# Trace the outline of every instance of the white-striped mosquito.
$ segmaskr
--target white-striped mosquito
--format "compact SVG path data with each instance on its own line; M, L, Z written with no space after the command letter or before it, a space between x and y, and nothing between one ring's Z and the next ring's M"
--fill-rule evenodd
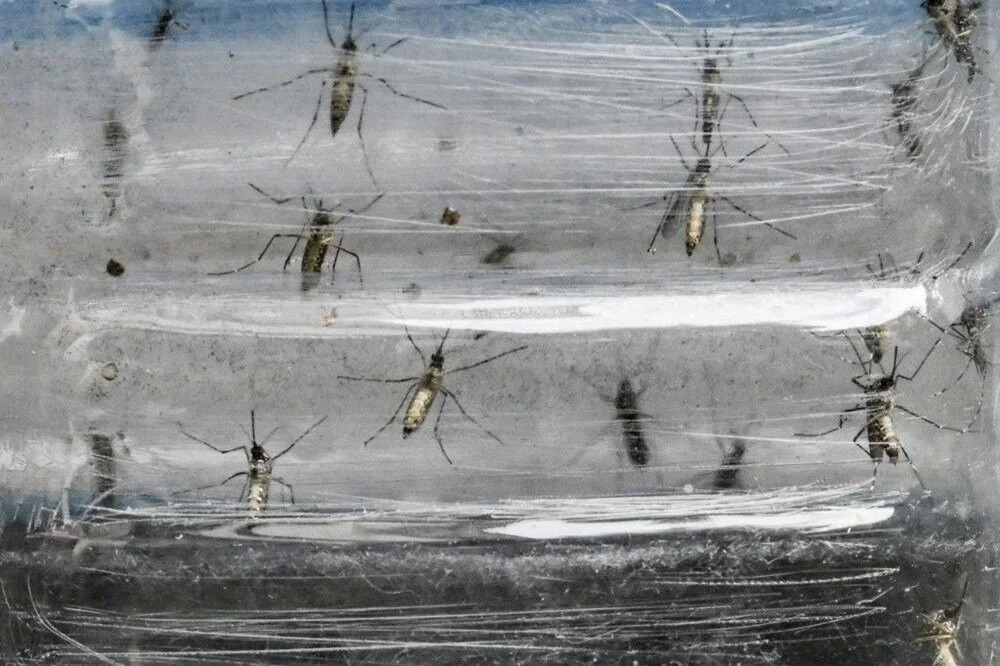
M444 447L439 429L441 418L447 399L451 399L464 417L482 430L490 437L502 445L503 441L468 414L453 392L444 386L444 377L478 367L508 355L527 349L527 345L522 345L471 364L445 371L443 347L450 331L449 329L442 338L429 363L420 348L406 329L406 336L420 357L425 369L423 375L392 379L338 375L339 379L381 383L411 383L398 406L388 421L371 436L363 442L364 447L376 438L393 423L413 393L412 397L404 415L402 434L404 439L422 426L439 392L443 395L434 426L433 433L443 455L449 464L453 464Z
M232 474L220 483L193 489L200 490L223 485L236 478L243 476L247 478L240 495L240 503L246 502L248 519L253 520L258 518L267 504L270 486L272 480L287 488L290 494L291 502L295 503L293 487L280 478L272 475L274 463L288 452L314 429L324 422L328 417L324 416L312 425L277 454L270 456L263 447L278 429L276 428L259 444L256 439L255 422L255 411L251 410L251 422L250 447L241 445L227 449L220 448L183 430L181 434L222 454L240 451L245 453L248 469Z

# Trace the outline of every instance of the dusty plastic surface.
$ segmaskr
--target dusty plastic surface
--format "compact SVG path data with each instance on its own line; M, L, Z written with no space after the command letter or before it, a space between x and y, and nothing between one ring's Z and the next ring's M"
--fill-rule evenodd
M975 23L945 44L928 8L914 2L758 3L363 3L354 10L353 95L330 69L343 59L350 5L323 3L3 3L0 8L2 279L0 495L0 656L21 663L557 662L686 663L993 663L996 638L996 454L991 319L997 308L995 82L990 4L974 9ZM889 418L906 454L872 468L863 387L890 374L897 348L901 377ZM443 385L421 428L403 438L403 410L446 330ZM274 234L307 234L318 210L336 209L321 274L302 273L304 242L283 236L256 260ZM684 252L685 212L655 234L672 204L706 196L706 230L689 258ZM257 439L275 459L269 483L244 484L247 457L213 451L248 445L252 408ZM347 114L332 132L331 90L339 85ZM860 333L885 325L878 364ZM719 92L718 121L706 132L704 94Z

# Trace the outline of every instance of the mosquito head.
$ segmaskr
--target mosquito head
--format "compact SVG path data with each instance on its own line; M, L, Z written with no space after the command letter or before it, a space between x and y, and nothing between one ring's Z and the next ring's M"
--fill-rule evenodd
M444 360L443 349L446 340L451 329L447 329L436 351L431 354L430 367L435 368L439 370L443 369Z

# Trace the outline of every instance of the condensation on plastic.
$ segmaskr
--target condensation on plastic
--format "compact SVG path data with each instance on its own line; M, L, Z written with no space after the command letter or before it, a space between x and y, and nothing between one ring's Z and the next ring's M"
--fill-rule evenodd
M233 97L336 64L319 1L250 3L192 2L147 7L84 2L0 4L0 60L7 93L0 97L0 201L6 313L0 326L4 430L0 446L0 646L7 661L122 663L461 662L786 663L992 663L997 622L995 397L991 363L972 364L973 346L948 327L971 305L988 304L976 344L992 359L991 307L996 294L994 143L997 71L990 58L992 5L975 10L973 81L917 2L753 3L361 3L354 14L358 75L348 118L331 135L329 70L239 99ZM712 137L709 227L690 258L685 255L682 224L655 235L664 213L706 154L698 116L708 60L720 71L724 111ZM872 465L864 430L864 329L885 324L884 372L898 359L899 380L893 423L911 463ZM342 377L419 378L446 331L445 371L525 348L451 375L422 428L403 439L401 417L363 446L407 400L410 383L357 382ZM253 267L221 276L256 259L274 234L297 234L320 208L333 210L339 258L314 284L303 278L292 238L281 237ZM274 464L269 501L252 517L239 491L246 458L214 452L247 444L253 408L257 438L272 455L309 433ZM639 465L614 402L626 379L638 396L634 411L646 448ZM330 39L343 44L350 6L329 4ZM446 206L461 214L457 226L440 222Z

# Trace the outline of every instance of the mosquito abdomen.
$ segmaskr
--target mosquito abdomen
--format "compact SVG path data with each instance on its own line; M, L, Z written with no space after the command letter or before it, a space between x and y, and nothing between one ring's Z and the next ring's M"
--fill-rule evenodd
M336 135L349 111L353 96L357 70L355 56L349 53L342 56L338 64L333 83L331 98L331 134Z

